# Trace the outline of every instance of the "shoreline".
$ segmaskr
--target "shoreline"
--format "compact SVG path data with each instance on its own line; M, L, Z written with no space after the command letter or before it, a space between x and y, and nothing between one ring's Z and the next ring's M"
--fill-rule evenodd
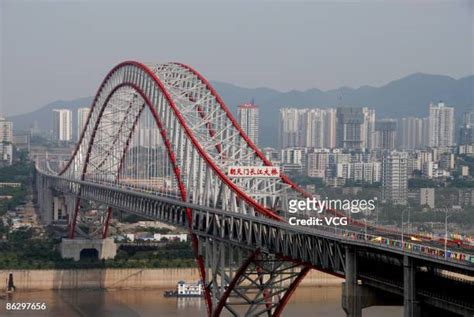
M194 282L199 280L199 272L197 268L164 268L162 269L82 269L60 270L0 270L0 278L1 288L5 290L9 272L12 272L15 287L17 292L25 291L46 290L91 289L154 289L175 288L178 281L183 280L187 282ZM302 281L300 286L316 287L333 286L340 286L343 279L312 269Z

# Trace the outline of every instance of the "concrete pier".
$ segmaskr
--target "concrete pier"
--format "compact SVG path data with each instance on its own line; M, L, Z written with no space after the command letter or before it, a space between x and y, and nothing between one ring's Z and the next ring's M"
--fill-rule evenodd
M419 304L416 299L416 285L415 280L416 270L413 264L413 260L405 255L403 259L404 275L403 273L404 279L404 317L419 317L420 315Z
M115 243L112 238L102 239L65 239L63 238L60 245L60 251L62 258L71 258L78 262L81 258L81 254L85 251L92 251L92 253L97 252L98 259L113 259L116 255L117 251L117 247Z
M357 257L356 253L354 249L346 246L346 280L343 284L343 291L342 306L346 313L346 317L362 317L362 307L360 289L358 285L357 272Z

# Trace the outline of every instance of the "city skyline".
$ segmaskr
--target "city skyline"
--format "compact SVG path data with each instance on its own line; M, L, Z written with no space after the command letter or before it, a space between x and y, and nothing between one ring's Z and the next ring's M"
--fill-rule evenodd
M301 3L294 5L283 3L274 4L262 2L252 3L253 9L249 14L246 3L217 4L206 2L198 6L182 2L156 4L139 2L134 6L140 11L130 11L122 2L110 7L104 2L93 3L94 15L89 15L87 25L80 17L91 11L92 4L88 2L70 4L41 2L31 3L16 3L12 1L2 1L2 96L0 112L8 116L29 111L40 105L59 99L70 99L89 94L100 82L104 70L121 60L131 59L152 62L180 61L193 65L211 79L249 87L265 86L284 91L317 88L325 90L341 87L380 86L390 81L414 73L446 74L458 79L473 74L473 7L470 1L434 2L428 6L417 3L386 3L382 5L369 1L354 4L346 3ZM188 19L171 32L165 26L174 19L185 15ZM193 54L188 54L187 41L174 41L184 35L193 39ZM157 34L164 43L158 46L147 38ZM111 19L106 26L102 22L111 10L118 19ZM217 50L209 51L216 38L223 41ZM194 37L197 31L210 34L206 37ZM31 94L20 93L25 86L33 90ZM248 17L246 23L238 18L240 12ZM130 23L126 26L119 23L125 16ZM200 27L194 31L189 26L197 23ZM95 48L82 55L88 45ZM125 42L114 33L127 36ZM245 54L250 46L254 54ZM367 72L367 65L377 66ZM54 27L55 23L62 23L60 29ZM94 27L94 32L85 32L90 27ZM56 17L48 19L52 11ZM127 41L135 44L128 48ZM283 41L274 35L281 34ZM357 19L357 24L351 23L352 19ZM229 39L224 34L234 34ZM16 85L20 79L23 85ZM220 26L217 30L214 21ZM44 42L52 45L39 45Z
M457 144L469 144L472 137L473 124L470 117L474 117L474 111L460 114L462 121L458 127L455 123L455 109L444 103L430 104L428 108L430 115L426 117L404 117L399 119L376 116L376 110L365 107L349 107L327 108L314 107L308 108L298 108L284 107L279 109L280 116L278 126L279 147L337 148L370 150L381 149L387 150L402 149L406 150L421 149L428 147L448 147ZM236 118L243 131L258 146L271 146L268 144L259 144L260 127L258 106L251 103L245 103L238 106ZM71 129L76 129L76 133L71 132L72 137L79 138L88 116L90 109L82 106L75 111L68 109L52 109L53 113L61 111L70 113ZM47 136L49 131L34 129L32 125L29 130L30 134ZM55 118L52 133L57 136L57 118ZM25 134L25 130L15 130L17 134ZM346 127L344 120L351 122L350 128ZM356 124L358 112L362 121ZM352 144L346 144L345 138L349 139ZM440 139L434 139L435 134Z

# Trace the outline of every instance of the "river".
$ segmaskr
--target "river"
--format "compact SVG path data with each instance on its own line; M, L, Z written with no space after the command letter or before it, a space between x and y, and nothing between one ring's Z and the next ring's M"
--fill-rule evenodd
M0 316L32 316L65 317L112 317L184 317L205 316L206 305L201 298L163 298L163 290L158 289L148 290L116 290L53 290L22 292L15 293L9 302L37 302L46 304L46 311L6 311L6 298L0 299ZM301 287L296 290L290 302L284 311L283 316L340 317L346 316L340 305L341 293L341 287ZM374 317L382 316L387 317L402 316L402 307L372 307L364 309L363 316Z

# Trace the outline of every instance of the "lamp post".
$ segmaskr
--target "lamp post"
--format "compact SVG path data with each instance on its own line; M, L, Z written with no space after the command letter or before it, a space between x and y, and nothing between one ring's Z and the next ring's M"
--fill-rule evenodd
M404 219L404 215L405 211L408 211L409 213L409 207L407 207L403 209L401 215L401 237L402 249L403 252L404 248L404 224L403 226Z
M447 257L447 238L448 234L447 221L448 219L451 215L448 216L448 207L446 207L445 210L445 231L444 248L444 254L445 260Z

